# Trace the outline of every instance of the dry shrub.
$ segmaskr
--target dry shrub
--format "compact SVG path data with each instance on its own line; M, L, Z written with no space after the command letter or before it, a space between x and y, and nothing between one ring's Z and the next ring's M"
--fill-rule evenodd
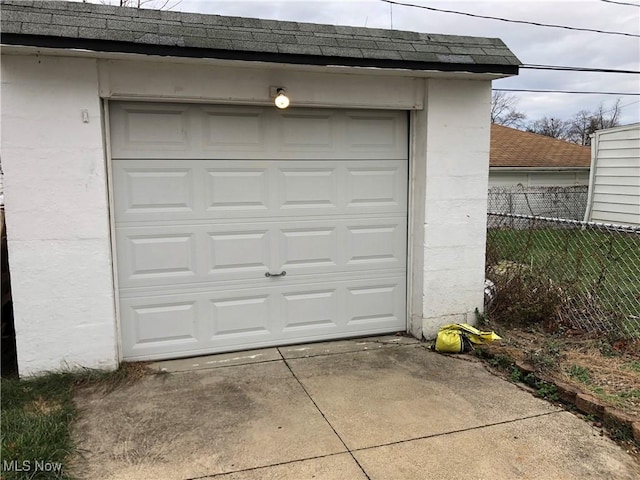
M502 261L489 269L488 276L495 284L496 294L488 312L491 318L503 324L524 326L537 325L548 327L552 326L563 301L564 295L561 289L553 283L548 276L525 265L513 262Z

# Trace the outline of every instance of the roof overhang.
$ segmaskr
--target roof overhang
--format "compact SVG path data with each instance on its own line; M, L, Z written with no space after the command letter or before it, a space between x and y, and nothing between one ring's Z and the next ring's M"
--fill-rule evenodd
M12 52L11 47L25 47L33 52L61 55L83 52L85 56L126 55L142 55L160 58L227 61L236 63L288 65L299 67L317 67L324 70L328 68L347 69L386 71L395 75L404 71L404 75L429 77L436 76L447 76L472 75L476 78L497 79L518 74L519 69L518 65L473 64L417 61L369 58L339 57L230 50L148 44L106 40L49 36L13 33L3 33L1 39L4 54Z

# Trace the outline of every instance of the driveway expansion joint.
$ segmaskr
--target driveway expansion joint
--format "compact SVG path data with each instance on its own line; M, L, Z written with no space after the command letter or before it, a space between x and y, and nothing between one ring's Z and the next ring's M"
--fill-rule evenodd
M524 417L476 426L467 428L432 434L386 443L353 449L352 452L358 452L383 447L401 444L419 440L441 437L470 431L480 430L486 428L508 424L511 424L535 418L543 417L565 412L565 410L559 409L555 411L532 415Z
M343 455L350 452L345 451L343 452L339 452L309 457L263 465L247 468L237 470L233 470L219 473L202 475L203 476L189 477L182 479L184 480L207 480L238 473L249 472L267 468L293 464L306 461L327 458L340 455Z
M329 421L324 413L320 408L316 402L312 397L302 382L295 374L287 360L283 355L283 361L284 363L309 399L313 404L322 417L329 426L346 450L347 451L343 453L348 453L361 470L367 480L371 479L359 461L356 459L351 450L346 444L344 440ZM278 351L282 357L279 347Z

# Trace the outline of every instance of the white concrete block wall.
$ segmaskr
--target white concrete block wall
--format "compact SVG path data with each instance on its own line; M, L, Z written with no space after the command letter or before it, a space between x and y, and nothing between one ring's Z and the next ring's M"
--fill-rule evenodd
M114 85L119 85L118 95L127 95L132 84L119 81L128 78L121 67L109 72L110 65L94 59L3 55L2 60L2 156L5 179L6 204L19 366L21 375L59 368L65 364L107 368L117 366L118 356L106 184L105 162L99 93L112 94ZM441 324L464 321L474 323L474 308L482 309L489 141L490 81L484 80L431 79L415 81L426 86L424 92L416 92L414 82L404 82L405 100L416 99L412 105L426 105L427 111L414 117L420 119L413 151L420 175L412 191L423 192L413 206L425 201L423 230L412 238L424 239L424 249L412 257L423 287L416 291L419 302L411 302L411 331L420 334L419 318L424 336L433 337ZM149 98L163 98L152 82L146 91ZM309 92L299 91L300 98L307 98L318 84L311 81L305 84ZM376 108L375 94L361 101ZM165 68L170 72L182 71L181 64ZM83 122L82 111L88 111L89 123ZM240 103L252 103L242 95L236 99ZM194 92L180 91L186 101ZM340 103L322 105L340 109ZM399 109L412 108L408 105L394 106ZM199 98L214 103L215 98Z
M426 102L427 106L426 181L423 323L423 337L433 338L441 325L457 322L475 323L475 308L482 312L486 230L486 211L490 138L490 113L491 85L489 81L451 80L427 80Z
M63 365L111 368L117 366L117 347L109 235L105 164L96 60L39 56L2 56L2 162L5 175L5 200L19 370L21 375L59 368ZM83 121L82 110L88 111L88 124Z

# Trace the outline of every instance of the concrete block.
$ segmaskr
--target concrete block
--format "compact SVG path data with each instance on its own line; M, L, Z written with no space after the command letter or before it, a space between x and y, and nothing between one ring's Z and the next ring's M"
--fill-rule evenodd
M424 267L425 272L446 270L462 266L466 268L479 269L484 269L484 254L477 248L473 246L462 246L454 247L442 246L440 247L431 247L429 250L429 257L425 258Z
M458 174L446 175L433 173L428 180L426 191L426 196L427 202L445 199L455 200L456 199L472 199L477 203L482 203L481 197L486 205L487 191L487 179L485 174L480 175Z
M427 223L425 226L425 258L428 258L429 250L432 247L476 247L484 252L486 229L486 222L484 214L481 218L470 219L466 224L452 224L454 225L432 223L429 214L427 210Z

